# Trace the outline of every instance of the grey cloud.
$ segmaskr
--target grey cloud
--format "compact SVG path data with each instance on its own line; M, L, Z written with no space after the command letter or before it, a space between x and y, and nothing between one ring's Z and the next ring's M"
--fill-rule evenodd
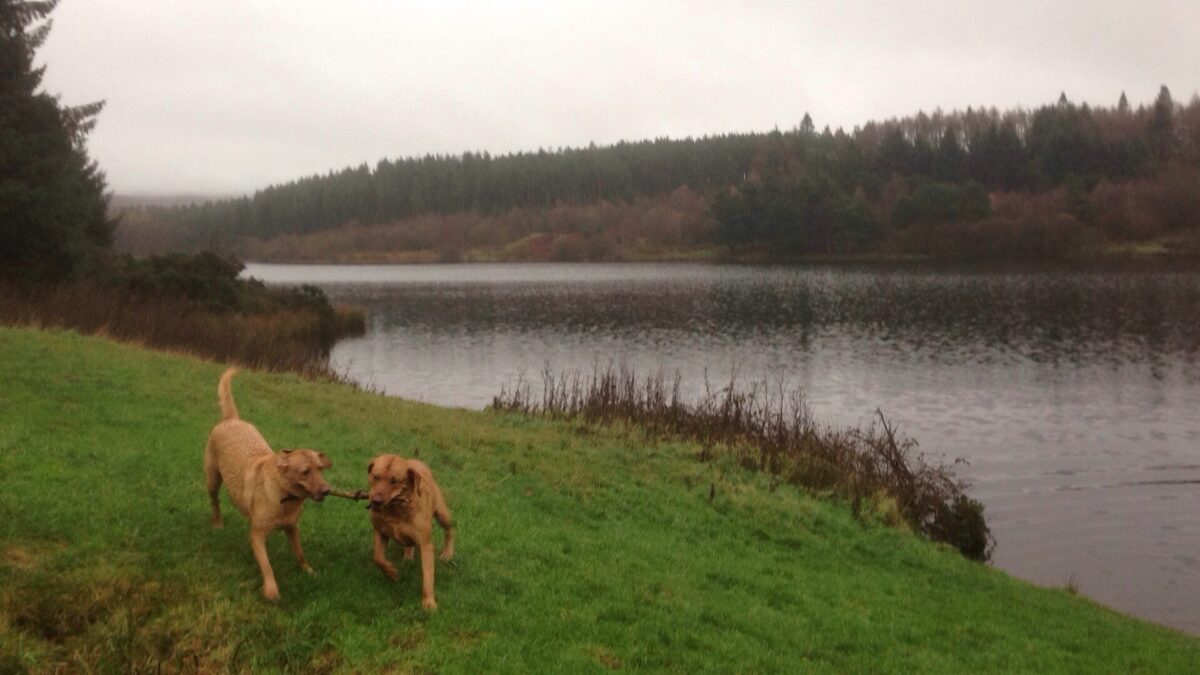
M533 2L515 3L354 1L328 2L65 0L54 14L55 27L41 55L48 66L46 86L69 102L109 100L89 145L118 192L234 192L385 157L480 150L496 152L793 126L807 110L819 125L844 126L941 107L1039 105L1065 91L1074 99L1110 105L1124 89L1134 102L1149 101L1162 83L1186 99L1200 86L1200 53L1189 29L1200 24L1200 2L843 2L735 3Z

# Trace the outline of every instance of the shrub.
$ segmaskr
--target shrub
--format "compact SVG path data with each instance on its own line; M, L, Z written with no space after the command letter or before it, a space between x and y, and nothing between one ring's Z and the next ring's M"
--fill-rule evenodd
M91 281L35 287L0 286L0 323L62 327L138 342L154 347L177 349L224 361L235 361L252 366L330 376L325 359L333 345L341 336L363 334L366 320L360 310L333 307L320 289L310 285L297 288L269 288L259 280L239 278L242 262L210 253L192 255L176 254L146 259L114 258L96 270Z
M1104 237L1097 229L1087 226L1070 214L1036 214L1026 217L999 215L969 223L922 223L911 226L894 234L889 244L892 249L904 253L927 255L948 260L1047 260L1089 257L1101 253L1105 245Z
M1139 183L1132 181L1116 182L1104 180L1092 192L1090 198L1096 213L1096 225L1108 236L1119 241L1133 241L1153 239L1163 235L1165 231L1164 224L1158 215L1146 209L1141 202Z
M210 252L192 254L173 253L140 259L124 257L114 259L110 267L99 271L98 280L102 285L122 289L144 298L176 298L215 311L230 311L242 309L244 302L245 283L237 278L245 267L240 261Z
M549 260L556 262L578 262L586 259L586 245L584 239L579 234L561 234L555 237L549 253Z

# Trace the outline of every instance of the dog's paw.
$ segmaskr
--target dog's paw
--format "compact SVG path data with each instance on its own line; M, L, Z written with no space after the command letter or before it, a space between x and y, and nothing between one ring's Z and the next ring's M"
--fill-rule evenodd
M452 548L450 549L444 549L439 556L440 560L445 561L449 561L453 560L454 556L454 552Z
M223 520L217 519L212 522L212 529L224 529L224 524Z
M303 564L301 569L308 575L316 576L316 573L312 566L307 563Z
M395 566L389 563L385 565L381 565L379 566L381 570L387 577L393 581L396 581L398 578L398 572Z
M278 601L280 597L280 593L276 584L272 583L263 585L262 593L265 599L272 602Z
M433 597L426 597L422 599L422 605L425 610L432 611L437 609L437 603Z

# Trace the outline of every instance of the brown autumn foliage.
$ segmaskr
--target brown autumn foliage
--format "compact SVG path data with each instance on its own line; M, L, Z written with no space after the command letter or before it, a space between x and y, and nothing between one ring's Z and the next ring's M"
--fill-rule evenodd
M1101 181L1092 192L1091 199L1099 227L1113 240L1125 242L1152 239L1183 230L1200 228L1200 170L1186 165L1177 164L1169 167L1153 179L1139 179L1121 182Z
M956 221L936 223L919 222L893 233L888 245L891 250L904 253L926 255L949 260L1037 260L1077 258L1094 256L1102 252L1106 244L1105 236L1096 228L1082 221L1080 210L1088 210L1087 205L1073 206L1068 190L1061 188L1043 192L1001 192L990 195L992 215L981 219L966 222Z
M417 216L401 221L367 226L350 223L334 229L299 235L288 234L268 239L242 239L231 244L237 254L246 259L264 261L340 261L345 262L390 261L452 262L475 259L518 261L602 261L651 256L663 251L703 247L712 241L713 222L708 210L708 200L685 185L665 195L626 202L602 201L590 204L560 204L547 208L520 208L497 214L466 212ZM171 241L168 232L144 211L126 210L118 230L118 249L139 254L158 252Z
M1192 251L1193 233L1200 228L1200 169L1174 163L1153 177L1118 181L1103 179L1090 192L1082 191L1073 195L1066 187L1040 192L1016 191L990 194L993 216L972 222L918 223L893 233L887 247L896 252L929 255L946 259L1017 259L1030 260L1092 257L1103 252L1107 245L1171 238L1177 251Z

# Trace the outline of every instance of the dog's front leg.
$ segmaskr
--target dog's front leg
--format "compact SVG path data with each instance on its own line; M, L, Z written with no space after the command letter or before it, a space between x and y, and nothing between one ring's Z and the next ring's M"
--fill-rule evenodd
M301 543L298 525L294 525L283 528L288 539L293 553L302 570L309 574L315 574L314 570L307 562L305 558Z
M277 601L280 596L276 581L268 558L265 541L270 530L264 529L251 529L250 536L250 543L261 572L263 580L262 594L268 601Z
M434 593L434 573L435 557L432 539L427 538L420 543L420 548L423 580L422 599L423 607L429 611L437 608Z
M380 531L375 530L374 537L374 548L373 559L375 563L384 574L394 581L398 578L398 573L395 567L386 558L386 548L388 540Z

